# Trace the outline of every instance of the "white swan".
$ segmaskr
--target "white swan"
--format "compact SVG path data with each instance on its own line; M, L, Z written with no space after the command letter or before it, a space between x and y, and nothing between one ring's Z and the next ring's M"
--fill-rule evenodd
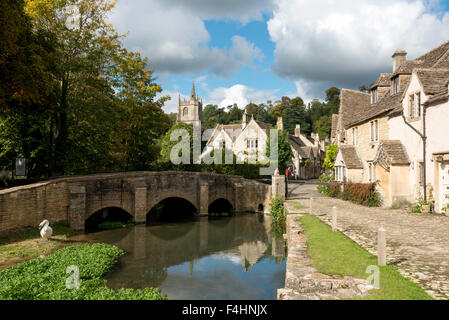
M52 228L49 225L49 221L47 220L43 220L39 226L40 230L41 228L40 234L42 238L48 240L51 236L53 232Z

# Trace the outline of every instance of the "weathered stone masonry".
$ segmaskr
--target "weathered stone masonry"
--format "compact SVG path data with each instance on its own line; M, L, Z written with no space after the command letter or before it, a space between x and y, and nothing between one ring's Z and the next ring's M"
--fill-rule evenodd
M8 189L0 191L0 233L14 228L35 227L44 219L48 219L52 223L60 221L68 221L72 229L83 230L86 219L94 213L104 208L111 207L118 207L123 209L133 216L137 223L145 222L147 213L157 204L166 198L177 197L190 201L197 209L199 214L207 216L209 205L217 199L223 198L229 201L237 212L257 212L261 204L268 211L271 197L271 187L253 180L246 180L239 176L221 175L210 173L171 172L134 172L130 173L102 174L78 177L62 178L36 184Z

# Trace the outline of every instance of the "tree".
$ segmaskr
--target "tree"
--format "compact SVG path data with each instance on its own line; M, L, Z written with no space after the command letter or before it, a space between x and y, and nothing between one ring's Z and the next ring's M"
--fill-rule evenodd
M360 87L359 85L359 91L366 93L369 93L369 87L365 85L361 85Z
M184 130L188 133L190 141L190 164L193 160L193 126L180 122L171 127L169 131L167 132L162 140L161 146L160 157L161 162L171 162L171 157L170 157L173 147L182 141L180 137L178 141L171 141L171 136L175 130Z
M334 168L334 165L339 149L337 145L331 145L327 147L327 149L326 154L323 165L323 170L324 168L327 173L332 172Z
M293 155L289 139L289 135L287 131L283 130L278 130L278 159L279 160L275 161L278 168L279 168L280 172L284 172L287 168L289 163L292 159ZM269 136L267 140L266 152L266 156L269 160L270 156L270 149L271 151L270 145L271 145Z
M301 98L297 97L297 98L291 100L288 106L284 110L282 114L284 126L284 130L293 135L297 124L300 124L303 132L310 133L310 125L307 120L306 113L306 109L303 102Z
M318 133L321 139L325 139L326 137L330 137L332 126L332 115L325 115L321 117L314 123L313 131L317 133Z

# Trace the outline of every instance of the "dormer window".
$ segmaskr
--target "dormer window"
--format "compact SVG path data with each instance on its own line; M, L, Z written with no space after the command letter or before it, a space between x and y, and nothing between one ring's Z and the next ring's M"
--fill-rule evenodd
M392 94L397 94L399 92L400 86L400 82L399 75L395 76L392 80Z
M371 104L374 104L378 102L378 88L376 87L371 90Z

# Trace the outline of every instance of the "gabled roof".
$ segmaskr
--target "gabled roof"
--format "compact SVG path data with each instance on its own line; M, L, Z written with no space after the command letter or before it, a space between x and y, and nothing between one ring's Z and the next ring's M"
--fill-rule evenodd
M424 91L425 95L432 95L440 93L445 87L447 88L446 83L449 78L449 69L435 68L430 68L424 69L420 68L415 70L416 74L420 81ZM449 68L449 63L448 66Z
M340 110L340 117L338 127L342 129L345 128L356 119L359 119L365 112L370 105L371 98L369 94L363 92L347 89L342 89L341 93Z
M375 159L375 163L378 163L383 166L400 165L406 165L410 164L410 161L407 152L405 148L400 140L384 140L380 141L379 148Z
M392 74L390 73L381 73L378 79L372 84L371 83L370 89L377 87L389 87L391 84L390 80L392 76Z
M347 169L363 169L363 165L361 159L360 159L356 150L355 146L351 145L341 145L340 148L339 152L341 153L343 160Z

